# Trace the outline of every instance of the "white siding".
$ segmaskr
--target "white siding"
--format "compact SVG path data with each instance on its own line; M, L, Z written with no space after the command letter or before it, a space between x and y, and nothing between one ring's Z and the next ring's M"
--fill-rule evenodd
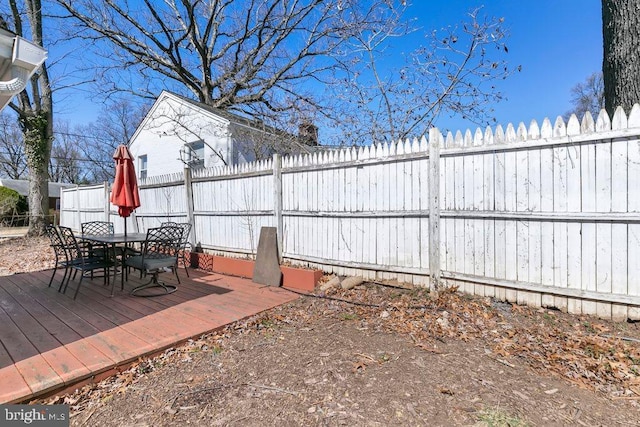
M182 172L185 166L181 159L181 151L185 145L204 140L204 166L207 168L246 162L245 156L234 152L236 145L233 140L233 124L227 119L199 107L169 93L163 92L137 130L130 142L130 151L136 159L136 168L139 164L137 160L139 156L146 155L148 163L147 177L157 176Z

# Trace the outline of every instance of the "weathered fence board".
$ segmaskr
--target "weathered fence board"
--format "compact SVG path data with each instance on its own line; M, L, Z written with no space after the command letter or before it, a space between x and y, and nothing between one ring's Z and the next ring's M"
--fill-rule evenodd
M635 106L628 116L619 108L611 121L604 111L595 120L587 113L581 122L573 115L566 124L561 118L537 122L446 134L445 138L433 129L428 138L281 158L231 168L227 167L149 179L140 184L142 206L136 212L137 224L144 229L164 221L194 219L193 243L205 249L240 254L255 253L260 226L277 226L283 258L321 267L339 274L361 273L370 278L394 278L422 284L442 273L442 278L466 291L532 305L554 306L575 313L585 313L620 319L640 317L640 192L634 190L640 187L640 106ZM115 209L104 202L109 190L104 185L63 190L62 223L77 228L85 220L110 218L117 224Z

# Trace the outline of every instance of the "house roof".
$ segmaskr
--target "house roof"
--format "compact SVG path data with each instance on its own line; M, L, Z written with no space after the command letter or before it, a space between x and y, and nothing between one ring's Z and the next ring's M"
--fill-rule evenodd
M29 190L29 180L4 179L0 179L0 186L4 187L9 188L17 192L23 196L28 196ZM61 189L70 188L75 186L75 184L62 183L54 182L48 182L49 198L60 198Z
M263 122L258 120L254 120L220 109L208 105L169 91L163 90L156 100L154 104L149 110L144 118L139 125L129 141L129 145L136 140L137 136L151 119L158 105L166 99L172 98L192 107L197 109L210 116L214 116L221 120L253 129L257 131L275 135L285 135L289 137L296 137L284 131L267 125Z
M162 109L161 105L167 102L176 102L180 105L192 110L196 115L200 114L209 121L223 123L236 137L239 130L241 135L244 131L255 132L275 139L269 145L271 152L281 152L281 154L289 154L297 152L310 153L323 150L317 141L317 128L310 123L304 128L308 132L311 128L311 133L315 133L315 138L311 138L316 142L309 143L306 134L301 134L301 127L298 135L270 126L259 120L252 119L227 111L220 109L169 91L163 90L140 123L127 144L131 147L137 141L140 134L152 124L157 117L166 117L166 113L162 113L158 116L158 111Z
M163 91L176 97L194 106L224 118L232 122L242 124L257 129L273 133L280 133L284 132L280 130L267 125L263 122L258 120L253 120L243 116L210 106L206 104L199 102L169 91Z

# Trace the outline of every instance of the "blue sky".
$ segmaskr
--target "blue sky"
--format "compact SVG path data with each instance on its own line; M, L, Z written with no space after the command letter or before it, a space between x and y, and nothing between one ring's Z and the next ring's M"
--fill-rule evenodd
M454 25L460 22L470 10L483 5L483 13L492 16L503 17L510 35L506 41L509 51L506 57L510 66L522 66L521 72L515 73L498 86L507 99L494 106L496 121L504 126L508 123L529 122L534 118L540 123L546 116L553 120L570 109L570 91L573 86L583 81L592 73L601 70L602 55L601 0L466 0L447 0L443 1L425 0L413 0L413 5L409 10L409 16L416 18L416 25L428 31ZM58 111L57 118L73 123L85 123L97 120L102 104L88 97L88 92L77 94L66 93L63 103L66 107ZM435 125L444 130L473 129L476 125L456 117L441 116L437 120ZM416 44L420 41L416 35Z
M571 109L570 91L573 86L584 81L590 74L602 70L602 43L601 0L501 0L469 1L456 0L440 1L415 1L413 14L424 28L441 28L446 21L453 25L472 8L484 5L483 11L490 15L505 18L505 25L510 35L506 43L510 51L506 57L511 66L522 65L522 71L509 77L500 87L507 99L495 105L495 116L499 124L524 122L527 126L533 118L540 123L546 116L553 120ZM477 126L458 118L440 117L435 124L439 127L454 130Z

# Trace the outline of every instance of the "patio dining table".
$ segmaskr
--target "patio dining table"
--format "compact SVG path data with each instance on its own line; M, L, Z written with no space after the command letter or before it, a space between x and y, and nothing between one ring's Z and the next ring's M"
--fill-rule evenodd
M95 235L81 235L80 238L84 241L98 243L111 246L111 249L117 262L117 257L116 255L119 249L121 251L120 255L121 283L121 288L124 288L125 263L126 249L131 244L144 242L146 239L146 233L128 233L126 234L120 233L115 234ZM114 276L114 280L112 283L111 296L114 296L115 280L115 273Z

